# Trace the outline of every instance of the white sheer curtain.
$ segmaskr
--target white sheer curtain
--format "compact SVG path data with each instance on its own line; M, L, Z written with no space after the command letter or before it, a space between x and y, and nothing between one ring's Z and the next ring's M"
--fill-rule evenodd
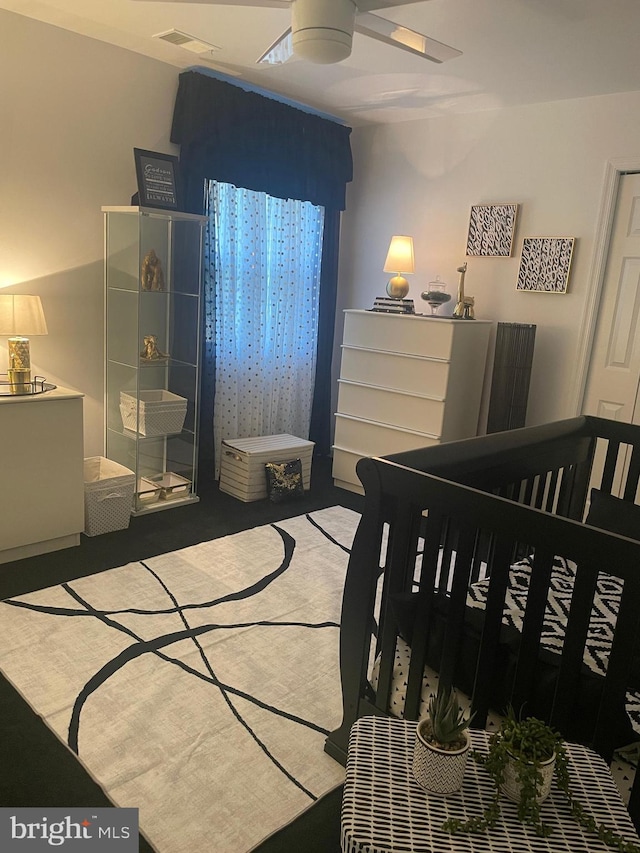
M324 209L308 202L285 200L211 180L208 189L208 211L209 219L205 283L209 291L205 302L209 315L207 325L211 337L209 349L215 360L214 440L217 478L219 474L220 446L222 439L286 433L308 438L315 375L320 273L324 215Z

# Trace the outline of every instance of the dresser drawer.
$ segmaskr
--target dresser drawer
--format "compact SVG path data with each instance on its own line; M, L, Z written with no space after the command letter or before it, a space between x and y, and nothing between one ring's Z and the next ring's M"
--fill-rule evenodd
M457 321L432 319L409 315L396 315L372 312L346 311L343 344L350 346L379 349L384 351L424 356L446 360L450 356L455 325Z
M429 434L437 438L441 435L444 413L444 401L373 386L360 384L339 380L338 409L340 413L386 424L403 427L409 430Z
M421 394L427 393L437 397L445 397L449 371L449 362L420 356L410 356L373 349L366 349L342 346L341 379Z
M335 443L336 447L357 452L361 456L381 456L438 444L439 440L434 436L348 416L341 414L336 414Z

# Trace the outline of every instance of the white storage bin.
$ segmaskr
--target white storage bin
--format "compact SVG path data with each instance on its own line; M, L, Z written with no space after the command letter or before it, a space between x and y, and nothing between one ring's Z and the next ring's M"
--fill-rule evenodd
M306 491L310 488L312 454L314 443L288 434L224 440L221 447L220 490L246 502L267 498L265 462L281 462L301 458L303 486Z
M156 502L159 498L161 489L159 484L145 477L142 477L138 480L136 492L136 500L137 504L146 504Z
M129 527L133 497L135 490L135 474L129 469L111 460L101 457L92 457L84 459L84 479L85 535L95 536Z
M180 433L182 429L186 415L187 405L187 399L165 390L152 390L140 391L138 396L124 392L120 392L120 411L124 427L145 436L154 436ZM139 402L139 417L137 421L138 400Z
M160 487L160 492L159 499L165 501L180 499L189 495L191 490L191 481L180 475L170 472L166 472L156 481Z

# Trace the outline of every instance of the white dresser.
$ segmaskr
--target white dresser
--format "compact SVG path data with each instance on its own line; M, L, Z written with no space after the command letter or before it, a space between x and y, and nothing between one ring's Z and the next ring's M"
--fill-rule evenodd
M490 331L493 322L484 320L465 321L417 315L397 315L361 310L346 310L333 453L333 478L337 486L361 493L362 487L355 471L356 462L363 456L380 456L476 435Z
M31 396L0 396L0 467L3 485L0 494L0 564L78 544L84 526L83 428L83 394L59 387L44 393Z

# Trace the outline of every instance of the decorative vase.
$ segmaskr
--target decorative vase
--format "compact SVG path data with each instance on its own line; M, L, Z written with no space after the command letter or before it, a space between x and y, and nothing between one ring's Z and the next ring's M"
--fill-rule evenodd
M459 738L464 741L464 746L455 750L449 750L438 747L428 741L427 736L430 731L430 721L426 719L419 722L417 727L412 766L413 774L418 784L424 789L432 793L447 794L457 791L462 787L470 743L468 732L464 731Z
M451 295L446 292L446 284L440 281L439 275L435 280L429 283L428 290L421 293L421 298L429 303L432 316L436 316L439 308L451 300Z
M520 799L521 785L517 775L517 771L515 763L509 759L504 770L504 781L500 787L501 793L514 802L519 803ZM540 763L540 770L543 781L537 799L538 803L544 801L550 793L555 767L555 761L556 759L555 754L549 759Z

